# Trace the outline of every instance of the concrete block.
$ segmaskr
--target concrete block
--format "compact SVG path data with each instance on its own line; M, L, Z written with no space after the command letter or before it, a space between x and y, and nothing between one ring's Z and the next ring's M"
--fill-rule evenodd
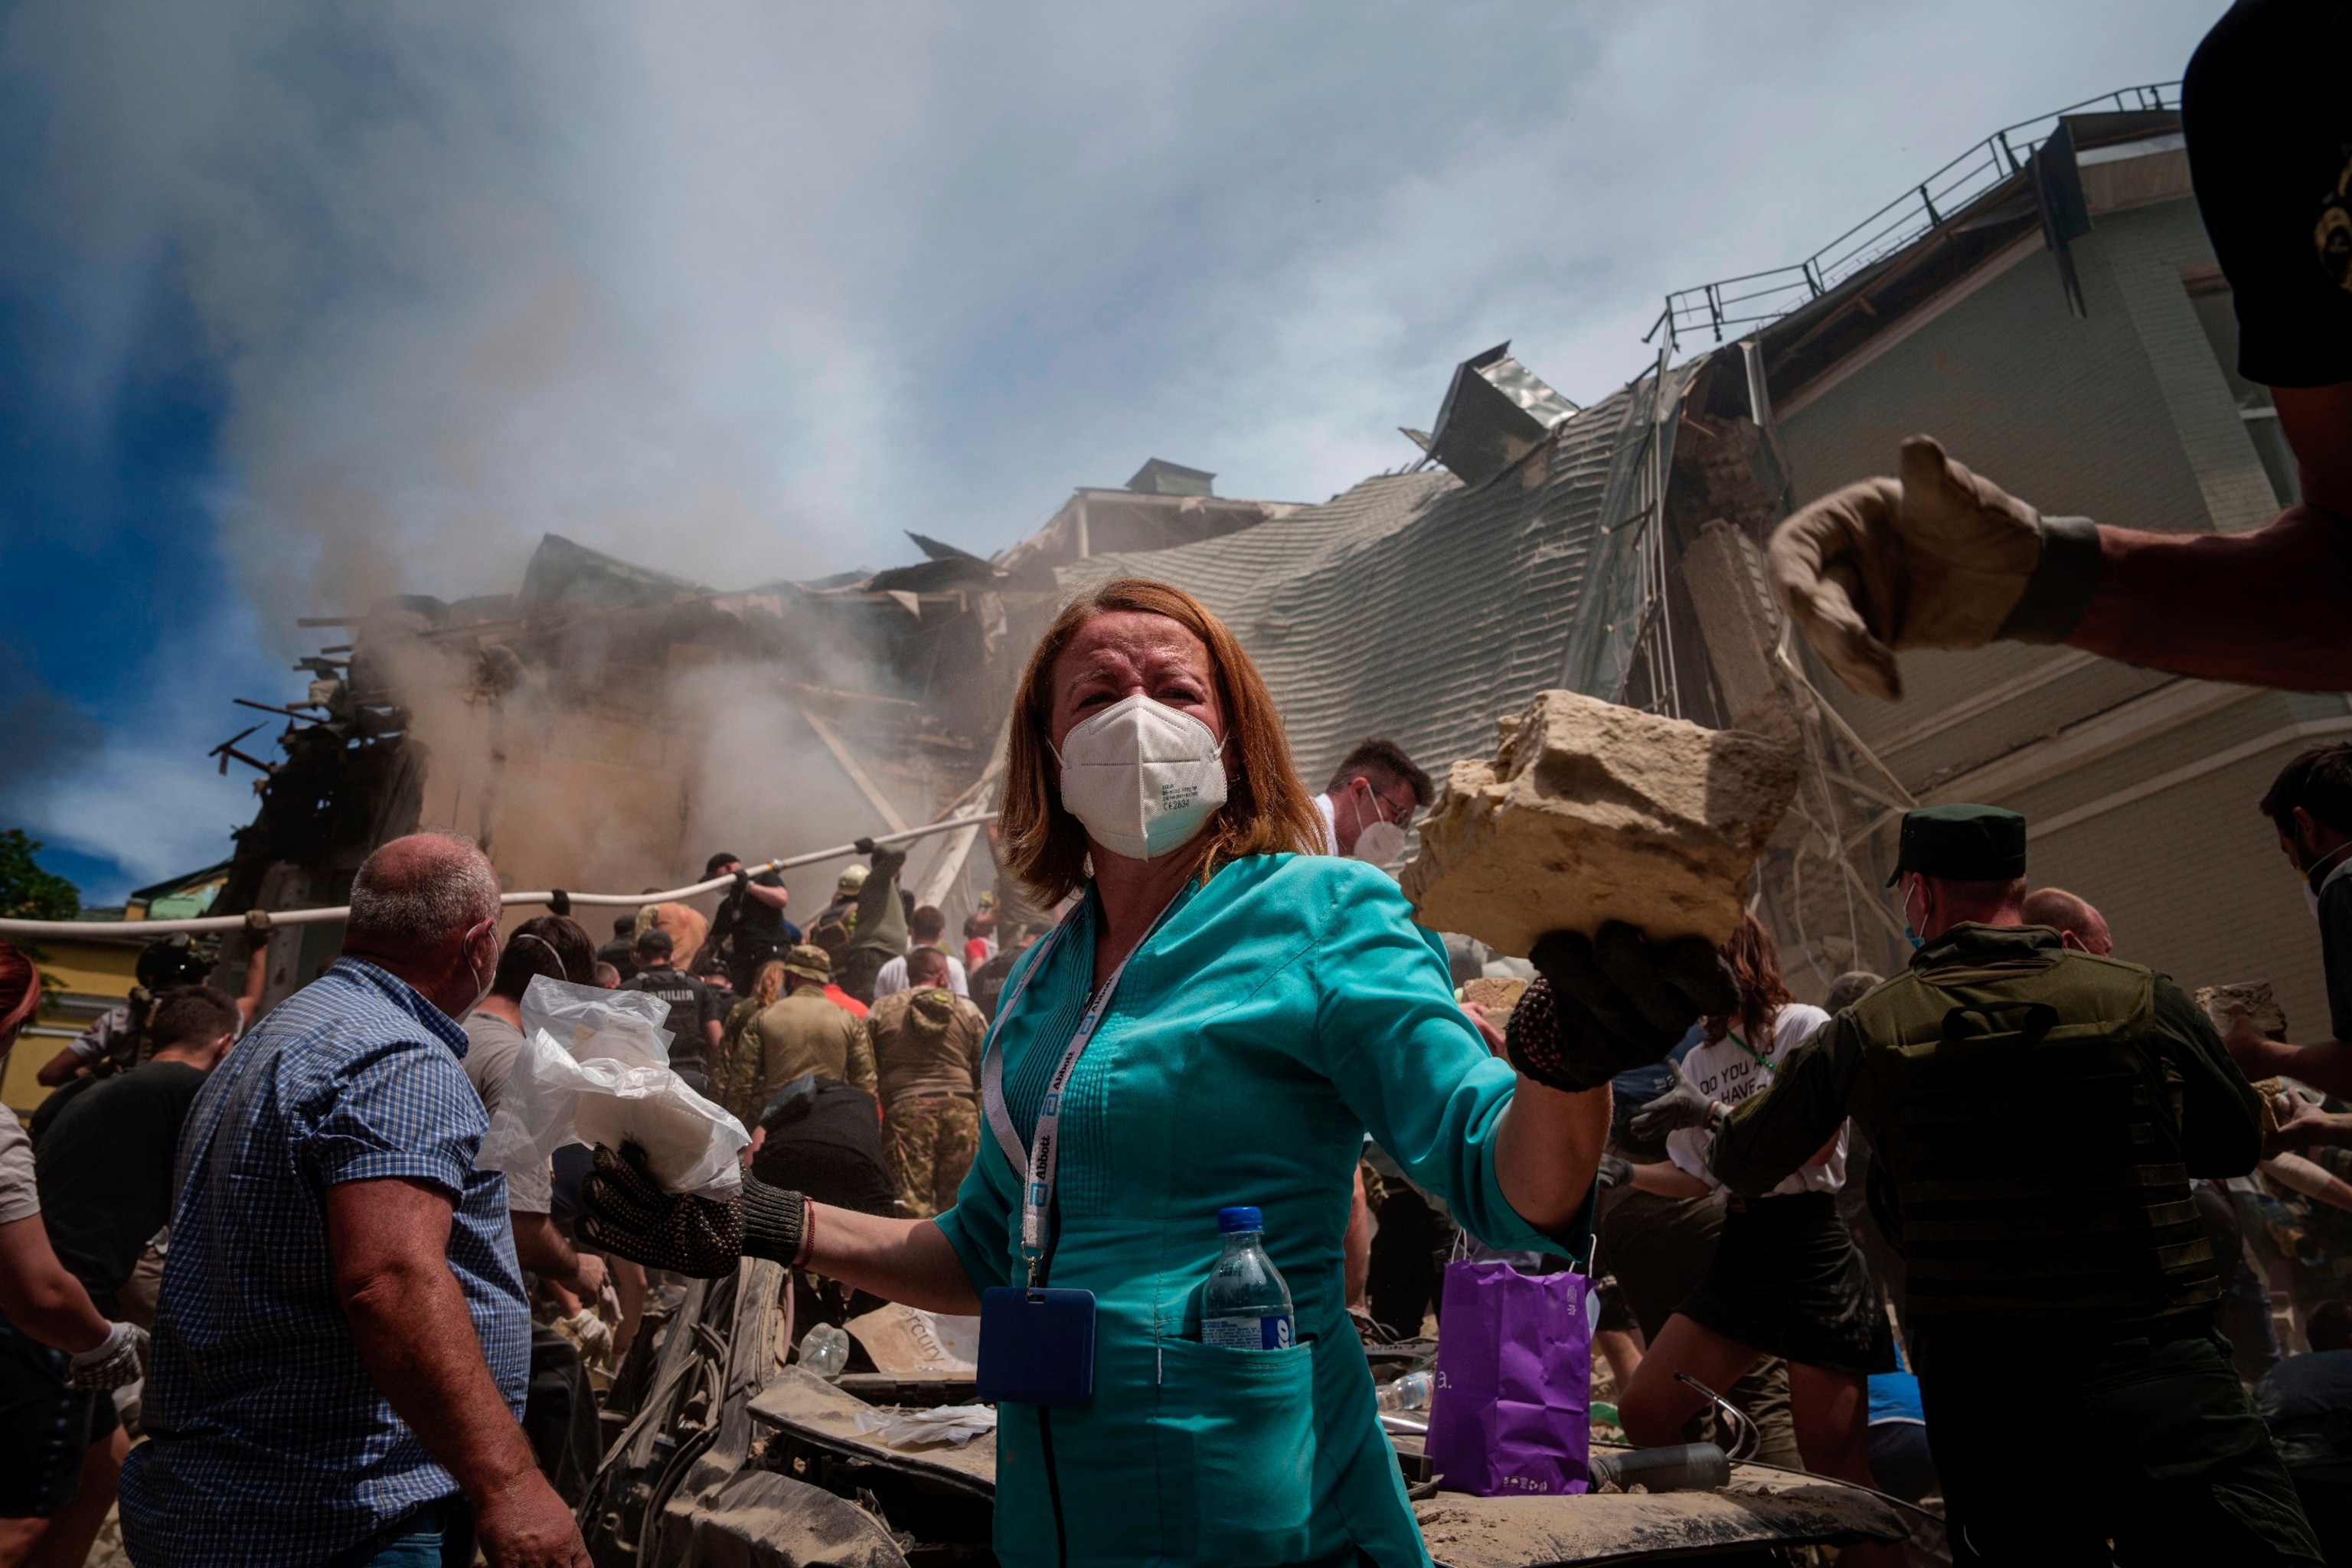
M2218 1030L2226 1033L2231 1026L2232 1004L2242 1007L2250 1015L2257 1029L2269 1037L2283 1041L2287 1038L2287 1023L2271 984L2265 980L2199 987L2194 994L2194 1000L2208 1012Z
M1530 983L1514 978L1483 977L1466 982L1461 988L1464 1001L1480 1005L1489 1022L1498 1028L1507 1030L1510 1018Z
M1471 935L1507 955L1525 956L1541 934L1562 928L1591 932L1609 921L1623 921L1661 940L1696 933L1717 943L1728 936L1748 902L1751 868L1793 799L1799 773L1794 748L1762 735L1703 728L1563 690L1540 692L1525 713L1503 719L1496 759L1454 762L1401 881L1423 926Z

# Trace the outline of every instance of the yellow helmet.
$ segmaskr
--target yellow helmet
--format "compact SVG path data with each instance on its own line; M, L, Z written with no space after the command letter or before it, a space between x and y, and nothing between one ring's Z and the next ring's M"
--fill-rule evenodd
M836 887L837 895L845 898L854 897L860 893L869 875L869 868L862 864L853 864L845 869L838 879Z

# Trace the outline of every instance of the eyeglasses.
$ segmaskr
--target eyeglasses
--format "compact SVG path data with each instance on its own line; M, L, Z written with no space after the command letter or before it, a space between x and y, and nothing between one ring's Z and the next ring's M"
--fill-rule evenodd
M1382 820L1400 828L1409 827L1416 810L1417 803L1410 791L1401 804L1386 797L1367 780L1366 784Z

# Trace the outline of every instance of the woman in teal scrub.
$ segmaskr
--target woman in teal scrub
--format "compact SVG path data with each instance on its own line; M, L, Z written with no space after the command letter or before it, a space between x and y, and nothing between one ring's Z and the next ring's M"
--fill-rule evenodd
M954 1207L933 1221L897 1221L804 1204L782 1249L809 1267L898 1301L969 1315L989 1286L1080 1287L1096 1296L1092 1398L1079 1406L1001 1404L994 1550L1006 1563L1425 1563L1343 1292L1342 1240L1365 1131L1490 1247L1581 1255L1610 1106L1605 1088L1568 1093L1521 1077L1490 1051L1454 1000L1444 953L1385 874L1360 862L1316 854L1321 827L1259 673L1227 630L1191 596L1160 584L1114 582L1065 609L1034 653L1018 690L1009 742L1000 858L1044 905L1080 899L1009 977L985 1063L988 1131ZM1201 1342L1199 1295L1221 1249L1217 1211L1240 1205L1263 1211L1265 1246L1293 1294L1296 1341L1285 1349L1244 1350ZM774 1191L755 1185L743 1205L752 1251ZM1057 1156L1030 1172L1042 1119ZM1044 1196L1025 1250L1023 1199Z

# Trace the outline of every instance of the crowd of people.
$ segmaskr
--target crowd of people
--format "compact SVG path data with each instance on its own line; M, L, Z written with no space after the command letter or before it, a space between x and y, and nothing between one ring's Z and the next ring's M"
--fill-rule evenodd
M464 840L425 834L388 843L360 869L341 960L269 1011L212 986L184 938L154 944L134 999L53 1058L59 1087L0 1154L0 1563L78 1563L119 1494L125 1544L144 1562L583 1562L572 1518L601 1447L589 1366L627 1353L660 1270L712 1275L748 1253L793 1264L796 1321L839 1321L887 1300L967 1312L992 1284L1081 1279L1103 1313L1094 1402L1082 1411L1007 1406L1000 1441L1043 1459L1060 1424L1061 1510L1003 1488L999 1538L1015 1554L1132 1541L1119 1469L1160 1463L1115 1438L1175 1343L1187 1272L1146 1264L1223 1199L1255 1198L1297 1299L1299 1408L1224 1458L1268 1467L1260 1550L1307 1559L1331 1531L1393 1533L1392 1471L1360 1441L1370 1385L1341 1346L1440 1332L1444 1261L1489 1255L1595 1279L1594 1345L1627 1439L1647 1447L1699 1439L1948 1510L1987 1561L2084 1533L2120 1542L2143 1526L2234 1562L2316 1540L2340 1562L2352 1524L2352 1114L2323 1095L2352 1089L2352 743L2315 745L2259 801L2321 921L2335 1038L2298 1047L2237 1008L2221 1020L2125 955L2087 899L2026 881L2024 819L1992 806L1927 807L1905 816L1894 885L1918 949L1900 975L1847 974L1816 1005L1798 1001L1757 918L1698 955L1622 931L1553 934L1517 962L1416 931L1384 866L1434 787L1392 742L1368 739L1309 796L1281 763L1255 672L1207 611L1158 584L1119 583L1073 606L1041 646L1023 695L999 855L1055 922L999 927L992 898L947 952L944 919L901 891L902 851L875 847L805 932L741 870L714 918L658 903L624 919L606 947L565 913L500 928L496 874ZM474 1152L527 1050L520 1004L536 978L646 993L667 1006L672 1070L750 1130L743 1198L729 1206L664 1193L627 1151L566 1149L537 1173L478 1170ZM1199 816L1223 864L1161 850L1158 813L1117 848L1045 773L1088 766L1090 745L1108 758L1191 752L1199 799L1230 752L1248 765ZM2070 1429L2131 1434L2053 1486L2020 1486L2008 1448L2026 1391ZM34 964L0 946L0 1026L13 1036L39 1003ZM1042 1215L1024 1215L1045 1104L1073 1117ZM1339 1458L1328 1476L1274 1462L1280 1435ZM1061 1047L1110 1039L1087 1077ZM2283 1177L2283 1158L2304 1159L2332 1185ZM2022 1372L2060 1343L2070 1370Z

